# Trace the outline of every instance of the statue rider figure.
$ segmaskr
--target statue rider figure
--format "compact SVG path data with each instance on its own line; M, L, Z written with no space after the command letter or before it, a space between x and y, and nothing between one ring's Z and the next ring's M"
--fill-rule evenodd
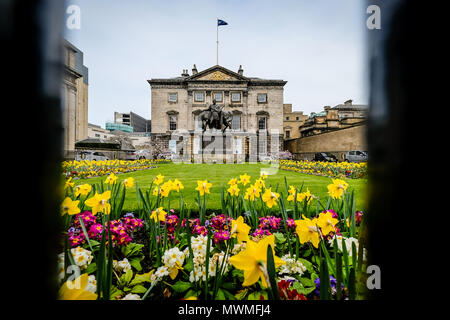
M210 125L212 125L214 120L216 120L216 124L214 127L217 129L221 129L221 125L220 121L221 119L221 115L223 107L216 105L216 101L217 100L213 99L213 104L210 105L207 110L210 111L209 121Z

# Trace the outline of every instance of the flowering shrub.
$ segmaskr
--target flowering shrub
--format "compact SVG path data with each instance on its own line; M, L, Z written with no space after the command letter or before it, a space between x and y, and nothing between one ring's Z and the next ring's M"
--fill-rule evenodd
M161 159L151 160L145 159L140 160L127 161L123 160L105 160L101 161L91 160L83 160L79 161L75 160L71 161L64 161L62 164L62 169L64 177L71 177L88 178L107 175L113 173L117 174L153 168L156 168L156 165L162 163L169 163L171 160Z
M311 161L305 160L301 161L287 160L280 160L279 164L281 169L291 171L315 175L332 177L337 178L353 178L353 179L366 177L367 172L367 163L363 162L362 163L340 162L335 163L333 162Z
M65 197L60 208L64 226L65 248L58 258L61 299L137 300L142 299L250 299L275 299L288 300L333 299L358 299L356 270L365 270L366 251L358 235L365 215L354 207L354 196L347 181L333 178L327 187L329 199L311 208L311 199L317 197L307 189L286 184L284 190L268 187L268 177L264 174L253 180L246 174L228 180L228 186L221 188L222 210L206 216L207 199L214 185L207 180L197 180L197 193L198 217L186 209L183 200L183 183L177 179L165 181L165 177L159 174L153 180L154 188L145 191L137 187L138 206L134 213L122 213L126 190L136 185L131 177L120 181L112 172L102 185L82 185L75 188L68 179ZM72 266L80 269L80 285L73 290L68 279L68 268ZM180 202L180 208L177 212L170 207L170 199L177 196Z

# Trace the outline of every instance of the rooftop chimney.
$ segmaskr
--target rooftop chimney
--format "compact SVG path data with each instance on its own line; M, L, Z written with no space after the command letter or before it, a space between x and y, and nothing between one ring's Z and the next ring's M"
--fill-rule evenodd
M187 76L185 77L189 76L188 69L183 69L183 71L181 75L182 76Z
M325 111L330 110L331 107L329 106L324 106L324 109Z
M352 105L352 100L350 99L346 101L343 103L346 105Z
M197 69L195 64L194 63L192 70L192 75L194 75L198 73Z
M243 74L243 72L242 65L239 66L238 74L242 76Z

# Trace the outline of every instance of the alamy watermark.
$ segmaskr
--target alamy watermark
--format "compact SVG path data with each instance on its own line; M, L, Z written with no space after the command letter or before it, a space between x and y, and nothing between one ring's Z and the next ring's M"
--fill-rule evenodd
M381 10L379 6L375 5L369 5L367 8L366 13L371 15L367 18L366 23L366 25L369 30L380 29L381 29Z
M66 19L66 27L70 30L72 30L77 29L77 30L81 29L81 10L79 6L77 5L71 5L67 7L66 12L68 16Z

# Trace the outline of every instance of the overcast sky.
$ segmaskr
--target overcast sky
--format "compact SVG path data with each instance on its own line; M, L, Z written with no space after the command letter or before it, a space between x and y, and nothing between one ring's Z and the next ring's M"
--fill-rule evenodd
M288 80L284 90L284 103L293 103L293 109L308 114L321 111L325 105L334 106L349 99L358 104L368 104L368 91L366 87L367 72L365 57L366 8L362 0L196 0L190 1L172 0L69 0L68 4L77 4L81 11L81 29L66 30L65 37L84 53L84 64L89 68L89 122L104 126L106 121L112 121L114 111L123 112L132 111L150 120L151 108L150 87L146 80L153 78L166 78L179 76L184 68L190 71L195 63L199 72L216 64L216 18L224 19L229 25L219 27L219 65L236 72L242 64L244 76Z

